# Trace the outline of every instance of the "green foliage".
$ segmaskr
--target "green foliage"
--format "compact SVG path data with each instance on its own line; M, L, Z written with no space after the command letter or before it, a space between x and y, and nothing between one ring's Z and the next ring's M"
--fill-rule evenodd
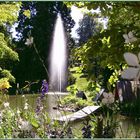
M0 14L1 12L0 17L0 25L4 24L2 23L7 23L12 25L17 19L18 15L18 11L20 7L20 4L22 3L18 2L3 2L1 3L0 4Z
M74 77L76 79L75 83L75 87L79 90L81 90L85 91L87 87L88 82L87 82L86 78L82 77L82 71L80 67L74 67L70 69L70 70L72 77Z
M6 77L9 81L10 82L15 82L15 78L11 75L10 71L6 70L2 70L1 73L2 77Z
M22 13L27 17L30 18L31 16L31 11L30 10L26 10Z
M75 79L74 83L70 84L67 88L67 90L70 94L65 97L62 102L62 104L69 105L67 106L72 106L72 108L75 104L75 108L81 108L89 105L93 105L94 103L92 99L95 98L96 94L100 91L100 87L101 88L99 84L95 82L88 78L87 77L86 73L83 72L83 67L81 66L74 66L76 67L69 68L69 70L71 74L71 76ZM77 97L76 95L78 91L84 91L87 98L87 100L83 100L83 99Z
M72 76L74 80L73 79L73 84L70 84L70 88L67 90L71 93L71 97L66 98L69 104L71 100L71 102L80 105L83 103L79 99L75 98L76 88L79 89L79 88L85 91L90 91L89 98L92 99L102 86L110 91L112 91L115 86L117 81L120 77L121 71L126 65L123 56L124 52L131 52L135 53L139 51L140 37L140 25L139 23L140 19L140 15L138 11L139 2L117 2L119 3L113 2L66 2L67 6L72 6L73 4L81 8L86 8L90 10L92 9L96 10L98 7L101 11L98 13L89 14L89 16L94 16L92 17L107 19L108 21L106 28L98 32L87 40L86 43L78 47L74 47L71 51L71 55L72 63L69 68ZM124 34L129 34L127 33L133 30L134 36L138 37L137 41L130 43L125 43L125 39L123 37ZM129 10L129 15L128 13Z
M13 61L18 60L18 54L9 47L6 40L4 39L5 37L3 33L0 33L0 47L1 45L0 50L0 61L2 65L5 60L6 63L6 60L10 60L11 59Z
M11 108L11 103L9 104L8 100L3 100L0 107L0 138L70 138L68 137L73 138L82 137L81 132L82 134L81 127L79 130L79 127L72 126L66 123L63 124L63 125L57 121L56 121L49 117L48 112L46 112L45 106L42 107L44 107L42 112L39 113L41 114L36 114L35 110L27 103L30 103L31 101L28 97L28 101L26 97L27 96L22 96L22 100L23 106L27 105L28 104L28 108L23 108L18 106ZM72 132L72 134L70 134L70 133L70 128ZM77 132L81 135L76 135L78 134L75 132ZM19 98L16 99L19 100ZM1 99L1 95L0 97Z
M110 85L114 86L113 87L117 86L115 84L118 80L119 72L116 70L114 70L114 71L110 77L108 81L109 81Z
M121 113L132 118L137 119L139 120L140 118L140 98L138 97L135 101L131 102L127 102L121 103L120 104Z
M73 65L78 66L81 71L81 75L85 77L89 83L92 81L99 82L97 83L106 88L108 88L108 86L112 86L115 87L115 84L118 79L120 75L120 72L125 65L123 54L126 52L132 52L134 53L139 51L139 47L138 46L140 42L139 40L140 34L140 26L139 22L140 18L140 15L138 11L138 7L140 4L139 2L84 2L66 2L67 5L72 6L72 4L81 8L86 8L90 10L92 9L96 10L97 8L101 11L98 13L89 14L89 16L98 17L105 19L105 17L108 21L106 29L102 29L101 31L96 33L96 35L93 35L86 43L79 47L73 49L71 55L73 55ZM127 34L129 31L133 31L134 35L139 39L135 42L126 44L124 38L123 39L123 34ZM129 10L129 15L128 13Z
M11 71L12 67L14 63L14 62L19 60L18 55L13 49L13 45L12 45L9 31L10 29L17 19L18 15L18 12L20 8L20 2L1 2L0 5L0 28L1 26L0 31L0 68L1 66L0 73L0 78L4 78L0 80L3 80L5 78L10 82L15 82L15 78L12 76ZM4 86L4 83L3 84ZM9 89L9 86L8 87Z
M80 109L80 108L91 105L94 105L94 101L92 100L95 96L99 90L100 88L94 85L95 88L91 90L91 89L89 90L87 89L88 87L87 83L82 83L85 88L81 88L79 87L78 89L78 84L76 83L67 87L67 90L70 94L63 98L63 100L61 102L62 104L72 108ZM77 89L85 92L85 94L87 98L87 100L83 100L82 98L78 98L76 95L77 91L78 93Z

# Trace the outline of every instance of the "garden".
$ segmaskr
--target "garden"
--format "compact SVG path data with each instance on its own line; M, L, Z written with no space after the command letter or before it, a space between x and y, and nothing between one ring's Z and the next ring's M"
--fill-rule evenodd
M140 138L140 44L140 2L124 1L121 2L89 1L78 2L62 1L3 1L0 4L0 138L44 138L48 139L53 138L72 138L76 139L91 138Z

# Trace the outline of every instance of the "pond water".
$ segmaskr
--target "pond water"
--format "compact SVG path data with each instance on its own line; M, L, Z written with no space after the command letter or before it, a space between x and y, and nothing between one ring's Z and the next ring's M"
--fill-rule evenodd
M59 100L60 102L61 98L62 98L66 95L68 94L66 93L60 93L49 92L49 93L45 95L45 98L43 103L45 106L46 110L51 118L54 117L61 115L62 115L62 111L61 113L58 109L54 109L52 108L57 107L58 103ZM37 98L41 95L39 94L24 94L24 96L22 95L13 95L9 96L10 107L11 106L13 108L19 108L23 109L24 108L25 100L27 100L27 102L31 108L35 110L36 108L36 102Z
M134 120L124 116L119 115L117 118L118 118L118 127L116 133L116 137L119 138L135 138L135 137L139 138L140 136L140 121L134 121ZM64 115L64 113L57 110L52 108L57 106L57 101L59 100L67 94L64 93L63 95L63 93L59 95L58 94L54 95L53 93L50 93L44 97L46 98L44 103L46 106L46 110L51 118L58 116ZM24 100L22 96L23 95L12 95L14 96L9 96L9 101L12 108L24 108ZM25 94L25 98L29 101L27 101L31 108L34 109L36 108L36 100L38 96L39 98L39 94ZM79 130L84 126L82 125L83 119L82 121L78 121L71 124L71 125L74 129L78 128ZM80 134L80 131L79 132Z

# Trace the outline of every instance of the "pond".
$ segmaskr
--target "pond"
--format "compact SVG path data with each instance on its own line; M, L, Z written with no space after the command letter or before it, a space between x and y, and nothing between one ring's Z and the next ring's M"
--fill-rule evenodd
M139 130L140 125L140 121L135 121L132 119L131 119L128 117L120 115L118 115L117 119L118 123L118 127L116 131L116 138L131 138L140 137L140 128ZM9 100L11 108L24 108L24 99L27 99L27 103L29 104L31 108L35 110L36 106L36 99L41 95L37 94L25 94L23 98L23 95L13 95L9 96ZM59 95L53 95L55 94L51 93L45 96L44 106L45 105L46 106L46 110L51 118L60 116L64 115L64 112L61 112L56 109L54 109L52 108L57 106L57 101L66 95L67 94L62 95L62 94L58 96ZM75 121L77 122L71 123L71 127L76 130L78 127L79 133L83 126L83 121L85 120L78 121L80 120ZM76 133L78 132L77 130ZM78 135L77 136L78 138Z
M36 100L38 96L39 98L39 94L25 94L23 95L10 95L9 98L9 102L11 107L14 108L24 108L24 99L26 98L28 103L34 110L36 106ZM25 98L23 98L24 96Z
M41 94L25 94L23 95L10 95L9 97L9 101L11 108L19 108L23 109L24 108L25 100L27 100L28 105L29 103L30 109L31 107L34 111L36 109L37 99L40 95ZM55 117L61 115L62 115L62 110L61 112L59 111L57 110L59 109L52 109L57 107L58 103L57 101L62 100L60 99L66 95L68 94L66 93L57 93L49 92L49 93L45 95L45 98L43 103L46 109L46 113L47 111L50 117Z

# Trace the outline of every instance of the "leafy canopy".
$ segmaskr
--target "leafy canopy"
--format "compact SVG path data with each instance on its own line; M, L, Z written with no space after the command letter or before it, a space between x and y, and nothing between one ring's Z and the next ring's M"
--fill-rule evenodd
M13 62L19 60L18 55L13 49L15 48L11 42L10 32L9 32L12 26L16 21L18 16L18 12L20 7L20 2L0 2L0 36L0 82L1 84L0 89L4 88L2 87L8 88L11 86L8 83L8 81L14 82L15 80L16 79L12 76L11 71L13 66Z
M106 29L103 28L102 30L95 35L89 38L83 45L76 48L72 51L74 56L75 66L76 66L80 67L81 71L81 75L88 79L88 81L95 82L95 81L99 83L107 88L107 83L108 83L114 86L119 77L120 73L120 72L125 66L125 62L123 56L124 52L131 52L135 53L139 52L140 36L140 11L139 13L140 2L67 2L65 3L69 6L75 5L81 8L86 8L90 10L94 9L95 10L99 9L101 11L98 13L90 14L88 15L93 16L104 19L107 19L108 21ZM125 40L123 36L124 34L128 34L131 30L132 31L137 39L137 41L130 43L125 43Z

